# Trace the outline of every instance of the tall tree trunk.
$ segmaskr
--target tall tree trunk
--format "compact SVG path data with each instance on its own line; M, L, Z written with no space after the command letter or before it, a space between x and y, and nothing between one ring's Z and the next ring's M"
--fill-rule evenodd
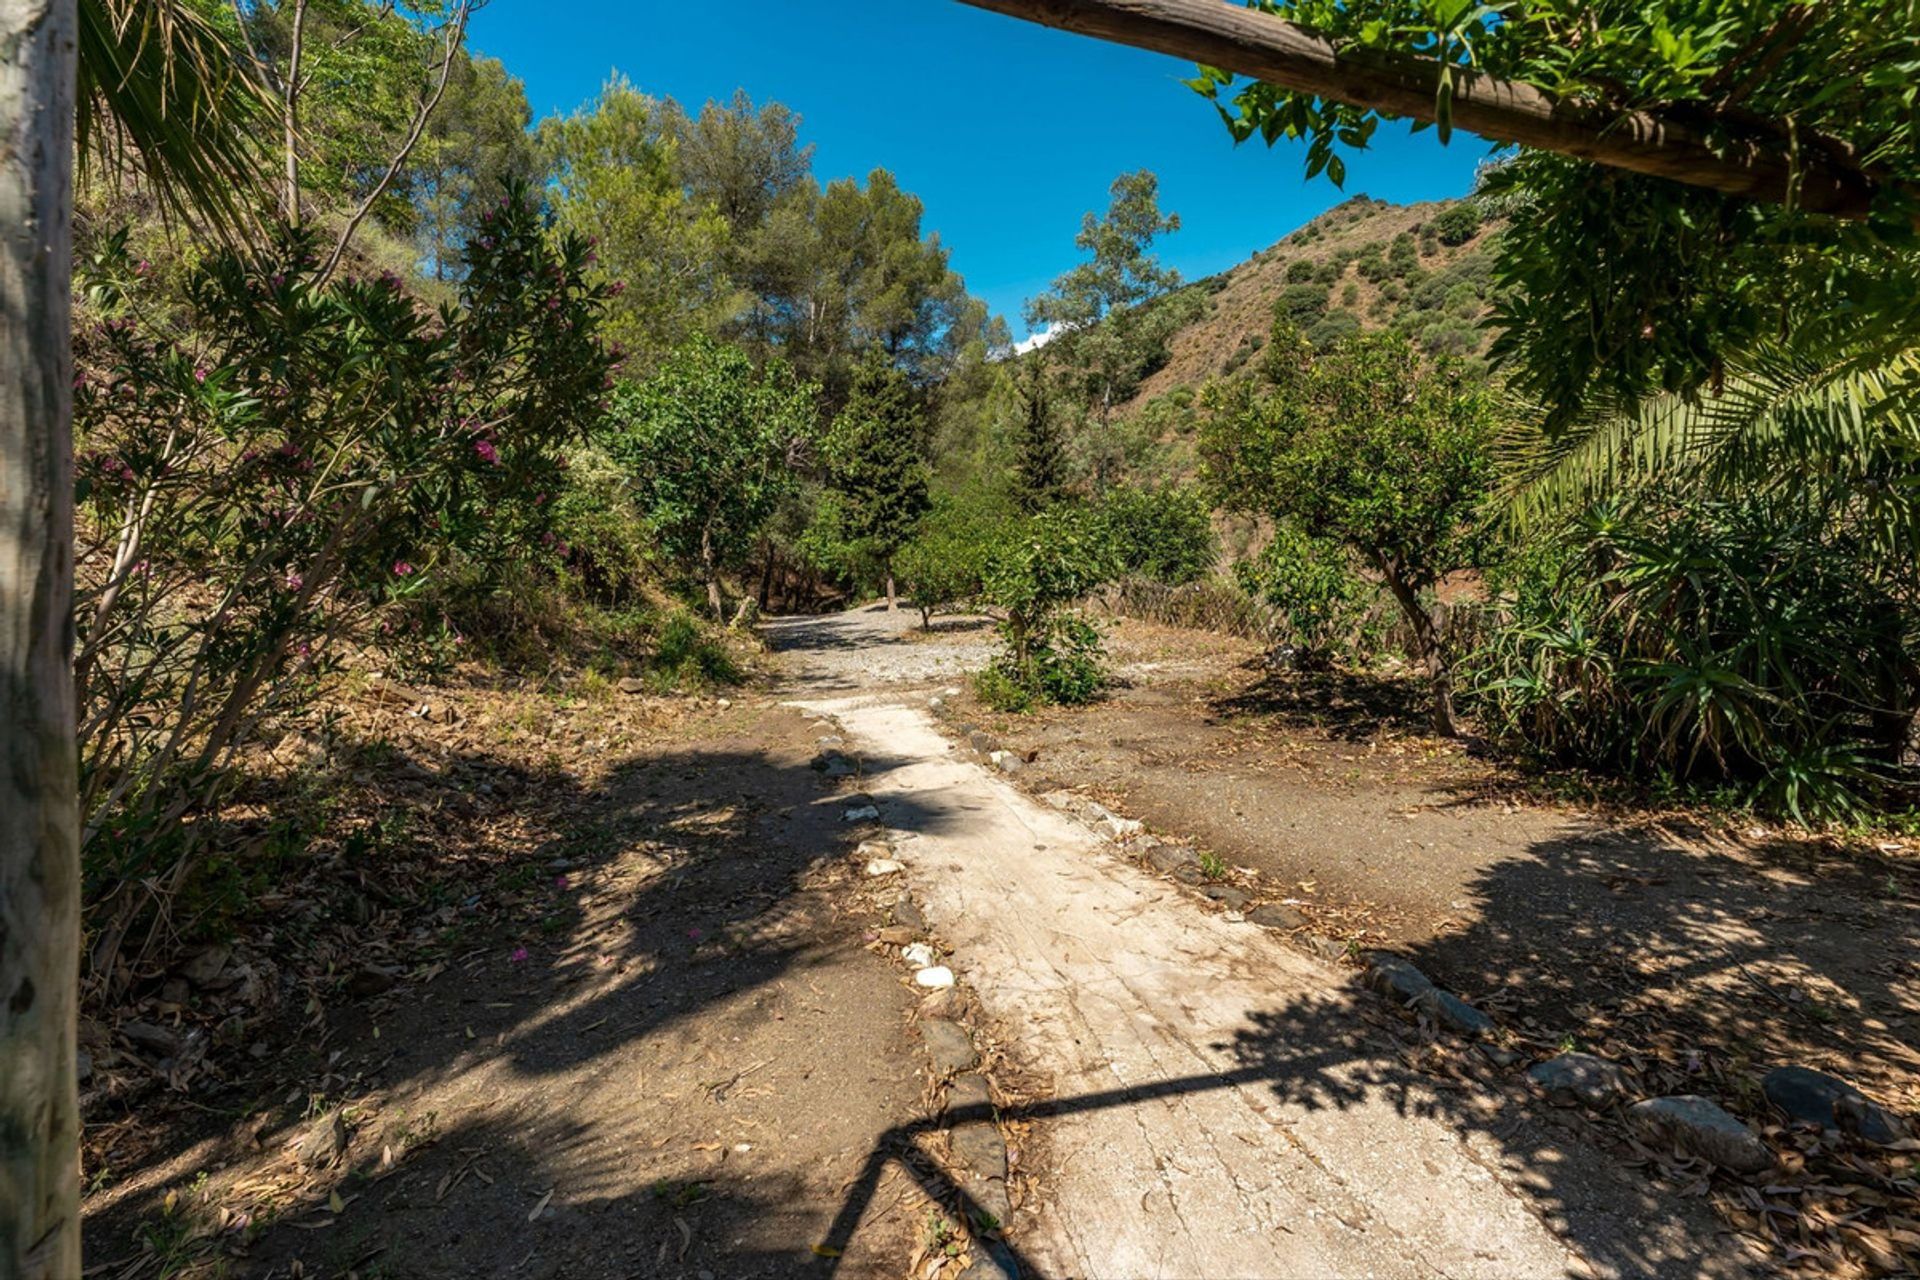
M776 553L770 539L763 538L763 566L757 599L759 611L764 615L770 611L771 596L774 579Z
M1417 658L1428 674L1432 696L1431 723L1435 735L1449 738L1458 736L1454 705L1452 674L1435 614L1419 597L1419 592L1404 580L1393 563L1376 554L1373 559L1391 593L1407 618L1413 633Z
M297 0L292 21L288 70L282 83L283 209L288 226L299 227L301 219L301 201L299 169L299 96L302 90L304 31L308 5L307 0Z
M897 610L897 593L895 576L890 564L885 571L885 584L888 612L893 612Z
M724 601L717 569L717 560L710 529L704 529L702 534L701 555L707 599L716 619L721 625L725 625Z
M79 878L74 694L72 680L71 220L76 20L75 0L0 0L0 330L0 1276L30 1280L67 1280L80 1275L76 1017L79 946Z

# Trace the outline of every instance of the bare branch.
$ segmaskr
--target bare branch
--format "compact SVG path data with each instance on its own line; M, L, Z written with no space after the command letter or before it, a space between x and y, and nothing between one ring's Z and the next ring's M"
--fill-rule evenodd
M446 44L436 84L417 112L407 137L374 187L365 197L344 226L333 250L319 274L318 280L324 282L336 270L354 235L403 167L423 134L430 117L444 96L456 58L463 44L466 27L474 7L474 0L458 0L446 26Z

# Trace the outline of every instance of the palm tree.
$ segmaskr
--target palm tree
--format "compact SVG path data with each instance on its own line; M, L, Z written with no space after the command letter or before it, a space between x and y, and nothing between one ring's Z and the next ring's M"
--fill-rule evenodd
M168 208L220 228L238 228L259 162L251 141L256 106L266 103L214 28L182 0L0 0L0 377L0 756L0 1277L61 1280L80 1274L76 1036L79 898L73 691L69 666L72 577L71 360L70 341L72 173L76 136L88 155L137 164Z
M77 0L77 149L81 163L137 167L147 187L169 211L225 232L244 227L252 214L246 196L259 188L265 155L259 141L278 104L229 37L186 0Z

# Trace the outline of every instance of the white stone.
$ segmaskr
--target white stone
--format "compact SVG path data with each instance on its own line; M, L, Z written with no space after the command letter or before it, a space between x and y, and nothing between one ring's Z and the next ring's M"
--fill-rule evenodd
M917 942L905 946L902 951L903 958L917 969L923 969L934 965L937 958L936 954L929 944L922 942Z
M876 806L868 805L846 810L843 815L844 820L849 822L873 821L879 819L879 812Z
M928 705L931 710L938 710L945 705L945 700L939 696L935 696L929 699Z
M876 858L868 862L866 866L866 874L875 877L896 874L904 871L904 865L897 860L882 858Z
M887 841L875 839L863 840L857 847L854 854L858 857L871 859L888 858L893 854L893 848Z
M915 975L915 981L918 986L936 989L952 988L955 984L955 978L951 970L944 966L932 966L918 971Z
M1109 814L1102 823L1104 830L1116 841L1124 843L1143 832L1143 824L1137 820L1123 818Z

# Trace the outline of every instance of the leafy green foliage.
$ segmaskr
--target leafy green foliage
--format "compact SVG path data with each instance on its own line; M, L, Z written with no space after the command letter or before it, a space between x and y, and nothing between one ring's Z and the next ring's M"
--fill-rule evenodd
M1059 362L1073 380L1083 404L1105 429L1114 408L1127 397L1149 369L1164 359L1167 341L1188 314L1181 309L1148 305L1179 286L1179 273L1163 266L1151 251L1155 239L1179 229L1178 215L1160 213L1157 176L1143 170L1116 178L1110 190L1111 202L1105 217L1087 213L1075 243L1089 258L1057 279L1049 291L1028 302L1027 321L1034 326L1051 326L1058 336L1042 350L1046 360ZM1109 466L1103 453L1095 479L1103 483Z
M1101 497L1093 507L1093 517L1110 546L1110 559L1117 573L1141 577L1169 585L1179 585L1197 580L1213 570L1219 547L1212 531L1210 508L1198 490L1190 486L1158 488L1117 487Z
M1473 564L1484 532L1479 513L1492 481L1488 444L1496 424L1489 392L1464 381L1448 365L1425 365L1405 340L1384 334L1342 340L1329 354L1312 355L1298 336L1281 332L1270 346L1268 368L1278 380L1264 393L1243 392L1203 427L1202 450L1209 481L1228 503L1296 524L1306 534L1347 544L1382 578L1413 628L1417 651L1435 681L1435 727L1451 733L1450 680L1438 626L1426 597L1445 574Z
M252 213L245 196L260 179L265 163L258 132L277 107L238 50L239 34L226 7L209 14L187 0L81 0L76 9L76 144L82 170L104 158L106 168L116 168L123 159L139 166L153 195L171 212L194 212L231 234L248 225Z
M1014 372L1014 386L1018 398L1015 451L1015 490L1020 508L1027 515L1037 514L1063 498L1067 488L1065 443L1053 394L1050 372L1044 360L1029 358Z
M667 358L649 379L620 386L599 435L602 445L631 472L634 496L666 555L684 567L698 570L708 589L709 605L720 611L719 573L742 560L779 502L797 487L794 459L811 444L817 432L812 389L779 360L758 369L744 352L700 335Z
M1911 498L1911 470L1920 442L1920 349L1903 333L1876 340L1868 324L1802 328L1788 339L1759 341L1729 364L1716 391L1697 398L1665 395L1629 408L1599 397L1580 416L1558 427L1535 422L1518 423L1500 440L1511 517L1522 529L1564 515L1611 493L1647 483L1683 485L1726 496L1756 490L1777 494L1798 491L1813 495L1839 519L1862 522L1893 557L1920 543Z
M1007 709L1024 709L1020 699L1071 705L1090 701L1105 684L1098 633L1072 606L1118 572L1106 531L1083 511L1061 507L1029 520L1003 538L989 555L983 573L984 598L1006 614L999 628L1003 648L980 691Z
M1880 573L1861 571L1874 561L1859 529L1836 528L1819 508L1788 499L1682 500L1656 489L1630 502L1596 505L1554 539L1536 540L1529 554L1502 576L1504 620L1472 662L1471 679L1490 732L1548 757L1665 784L1741 783L1756 804L1804 820L1852 817L1887 790L1904 747L1917 699L1909 653L1918 623L1911 566Z
M825 442L831 484L841 496L842 535L865 544L884 569L911 535L929 505L929 474L924 452L924 414L906 375L874 355L858 369L847 405L835 420Z
M430 315L392 279L318 279L320 257L310 235L288 232L250 254L212 253L191 272L185 299L167 298L115 236L87 266L86 326L77 337L78 640L75 663L91 902L192 856L192 815L217 802L235 755L267 722L300 709L333 662L443 569L468 571L482 591L489 575L532 558L558 559L549 528L553 497L564 484L562 446L599 407L609 362L597 332L603 293L586 279L586 244L550 234L522 189L488 215L467 259L459 303Z
M1274 305L1275 319L1297 327L1306 327L1326 314L1329 304L1330 291L1327 285L1315 283L1295 283L1284 289Z
M775 201L764 221L745 238L740 251L739 277L752 296L734 328L753 350L780 353L806 377L824 386L830 404L843 398L856 365L876 347L922 386L951 371L986 331L985 307L969 298L938 236L922 234L923 205L885 169L874 169L863 186L852 179L835 180L822 189L809 179Z
M1451 205L1436 215L1429 224L1436 239L1443 245L1458 246L1467 243L1479 232L1483 219L1480 207L1472 201L1463 201Z
M432 115L403 175L403 189L415 209L416 237L426 273L441 281L452 279L461 267L461 255L485 211L497 205L513 182L534 182L541 176L537 149L528 129L532 117L523 86L495 59L469 57L464 50L456 56L443 101Z
M712 333L734 302L722 256L729 237L728 224L716 209L690 201L675 167L675 140L666 130L669 111L621 78L614 78L593 103L568 116L543 121L538 140L550 175L551 196L560 225L595 242L599 270L616 295L609 318L609 333L644 364L699 334Z
M1626 407L1652 392L1691 394L1716 382L1723 364L1763 336L1818 318L1871 315L1889 332L1912 327L1916 305L1915 215L1920 179L1920 31L1907 0L1861 0L1846 4L1753 4L1738 0L1628 7L1586 0L1498 7L1457 0L1411 9L1392 0L1253 0L1254 5L1323 34L1350 55L1427 59L1441 67L1435 102L1441 140L1447 140L1455 72L1467 70L1527 85L1601 115L1647 110L1684 120L1724 155L1756 147L1871 178L1880 193L1874 217L1863 224L1812 214L1794 204L1768 205L1552 156L1526 152L1492 172L1485 194L1513 217L1514 232L1502 238L1499 273L1507 293L1499 355L1556 415L1576 414L1595 385ZM1310 173L1325 170L1339 181L1338 149L1365 147L1381 115L1257 82L1228 93L1233 77L1204 67L1192 86L1219 107L1235 137L1307 138ZM1465 230L1463 212L1430 229L1454 238Z
M1285 614L1292 643L1297 647L1296 666L1316 669L1356 654L1360 627L1380 590L1360 576L1352 549L1337 541L1309 536L1291 522L1279 524L1272 539L1255 558L1236 564L1236 580L1247 594L1272 605Z
M913 605L922 613L923 625L930 626L933 613L943 608L970 602L983 594L986 563L996 541L1001 537L1010 513L987 503L950 496L936 502L915 535L897 554L894 566Z

